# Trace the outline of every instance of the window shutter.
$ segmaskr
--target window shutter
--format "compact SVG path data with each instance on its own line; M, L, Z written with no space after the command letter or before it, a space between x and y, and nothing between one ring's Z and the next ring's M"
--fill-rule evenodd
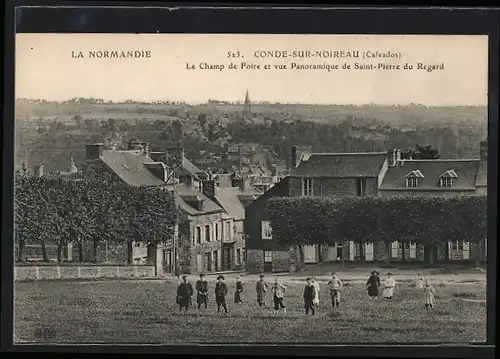
M373 247L373 243L366 243L365 246L365 255L366 261L373 261L374 259Z
M399 249L399 245L398 241L393 241L392 244L392 250L391 256L392 258L396 258L400 257L398 255Z
M463 245L463 258L464 260L468 260L470 257L469 242L465 242L464 240Z
M416 243L410 243L410 259L416 259Z

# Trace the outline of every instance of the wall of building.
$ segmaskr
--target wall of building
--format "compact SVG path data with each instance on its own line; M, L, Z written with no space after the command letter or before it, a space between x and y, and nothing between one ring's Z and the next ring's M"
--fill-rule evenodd
M199 245L195 239L196 227L200 227L204 236L205 225L211 225L217 223L221 223L224 217L222 212L219 213L203 214L196 216L189 216L188 222L189 224L184 227L184 231L180 232L182 246L179 250L179 261L182 267L181 271L187 274L191 274L208 271L208 264L206 256L208 254L212 255L211 267L211 271L215 272L221 270L222 266L222 250L223 246L222 237L222 233L219 233L219 238L215 238L213 226L211 226L211 239L209 243L204 240ZM217 262L213 254L216 250L217 254ZM221 230L221 225L218 230Z
M356 196L357 194L356 178L313 178L313 195L316 196L332 197L350 195ZM371 196L376 196L378 193L378 178L364 178L365 188L365 194ZM302 178L294 177L290 179L290 196L302 196Z

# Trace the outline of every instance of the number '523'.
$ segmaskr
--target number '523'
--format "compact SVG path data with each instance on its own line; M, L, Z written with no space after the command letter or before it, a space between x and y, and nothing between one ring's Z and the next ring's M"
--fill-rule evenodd
M228 51L227 56L227 58L238 58L243 56L241 54L240 51Z

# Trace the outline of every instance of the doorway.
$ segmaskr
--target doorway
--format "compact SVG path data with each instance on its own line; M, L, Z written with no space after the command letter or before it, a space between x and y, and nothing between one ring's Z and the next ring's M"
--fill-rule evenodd
M233 248L228 246L223 248L223 270L231 270L232 266L231 254L233 249Z

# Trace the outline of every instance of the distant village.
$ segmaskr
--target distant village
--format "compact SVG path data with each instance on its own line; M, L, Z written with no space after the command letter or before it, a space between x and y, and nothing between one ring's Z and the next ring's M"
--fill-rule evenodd
M43 162L29 167L25 162L17 171L30 176L57 176L75 180L85 178L90 162L130 186L142 186L163 188L172 191L177 206L182 214L175 236L163 244L163 273L173 273L179 266L183 273L206 273L244 270L251 273L292 271L295 267L290 251L273 239L270 222L265 213L266 203L272 197L318 196L323 197L354 196L440 196L485 195L487 191L487 143L481 143L480 158L466 159L401 159L401 150L391 149L381 152L337 153L316 153L309 147L293 146L288 164L276 163L270 168L243 163L240 147L230 149L228 155L240 159L239 164L229 172L216 168L201 170L186 156L182 144L162 149L152 149L146 138L130 141L126 150L109 149L102 143L90 143L85 146L86 157L84 163L75 163L72 156L66 170L56 174L44 174ZM383 244L371 243L360 244L340 242L334 246L304 246L305 262L311 263L360 260L362 252L365 261L383 261L385 256ZM486 239L482 245L461 241L449 242L449 259L442 253L437 256L439 261L469 261L478 257L486 261ZM390 262L409 261L424 262L423 246L409 243L403 244L393 240ZM123 250L110 244L102 255L103 261L125 262ZM134 259L137 264L146 263L147 247L138 243L134 248ZM247 93L243 108L244 116L251 116L251 104ZM66 250L68 262L72 260L73 249ZM31 245L33 257L38 253L35 245Z

